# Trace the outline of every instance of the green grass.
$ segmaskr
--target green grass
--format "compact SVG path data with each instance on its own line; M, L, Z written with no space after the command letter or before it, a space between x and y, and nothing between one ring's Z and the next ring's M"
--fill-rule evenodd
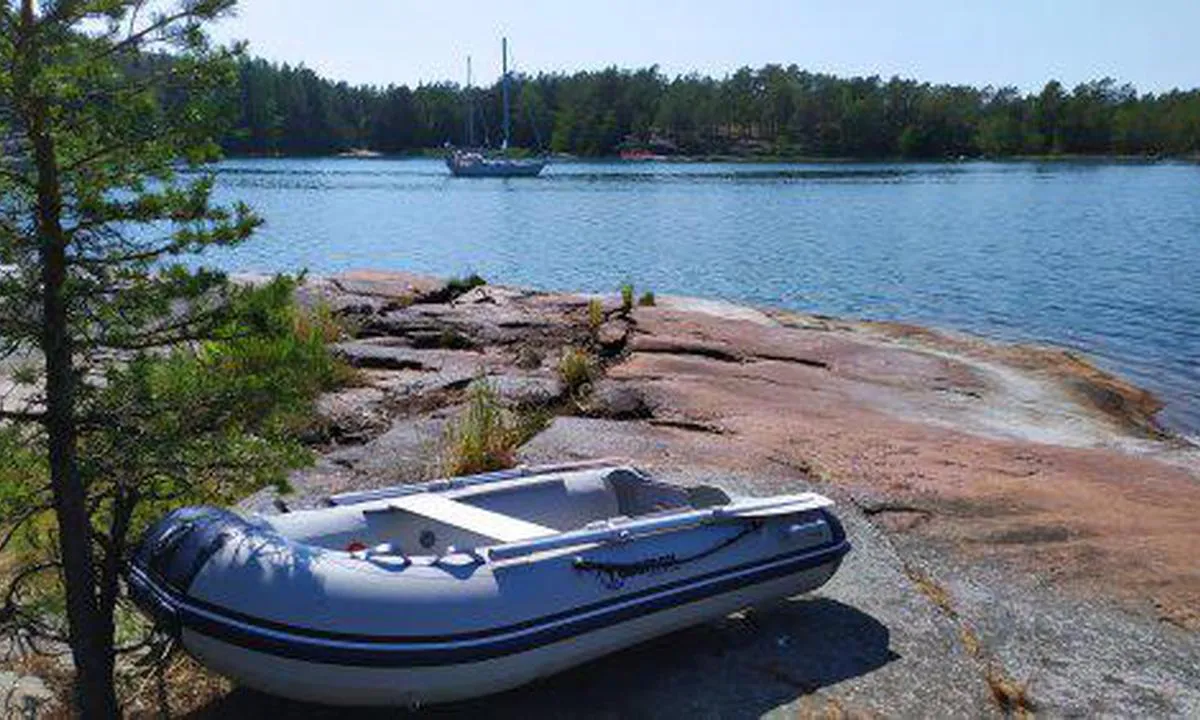
M548 424L550 417L546 412L515 413L505 408L494 386L484 378L478 378L469 386L466 408L460 416L448 424L443 432L440 471L445 476L467 475L512 467L516 464L516 450Z
M621 306L621 314L626 315L632 310L633 306L635 290L633 284L626 283L621 286L620 291L622 303Z
M602 302L597 298L592 298L588 304L588 324L590 329L593 334L597 333L604 320L604 312Z
M457 330L450 328L446 328L439 333L437 344L439 348L444 349L458 350L471 349L475 347L475 343L467 336Z
M452 278L447 282L446 289L448 295L451 300L458 297L475 288L487 284L487 282L483 277L476 273Z
M656 306L656 301L655 294L650 291L646 291L640 297L637 304L643 307Z
M558 372L561 380L572 395L578 394L587 384L591 382L595 374L595 367L592 359L585 350L574 347L568 347L563 349L558 365Z

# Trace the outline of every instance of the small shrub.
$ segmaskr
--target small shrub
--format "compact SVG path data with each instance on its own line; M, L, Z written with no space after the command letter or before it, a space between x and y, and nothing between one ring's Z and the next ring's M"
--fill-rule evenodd
M531 345L525 345L518 350L515 361L516 367L527 370L533 370L540 367L544 358L543 354L536 348Z
M475 288L487 284L487 282L483 277L476 273L472 273L468 275L451 278L447 283L446 288L446 292L451 300L458 297Z
M623 314L627 314L632 310L634 298L634 285L626 283L621 286L620 291L622 302L621 307L621 311Z
M598 331L604 320L604 314L602 302L596 298L592 298L588 304L588 319L589 327L593 334Z
M548 425L549 415L543 412L515 413L508 411L503 405L495 387L484 378L479 378L469 387L467 407L461 416L447 425L443 434L443 447L441 455L441 473L447 476L465 475L502 469L515 466L515 450Z
M342 387L362 386L365 382L363 373L341 358L330 353L326 346L333 343L351 339L356 335L358 329L351 320L335 315L327 303L321 302L309 307L297 305L292 306L292 338L283 337L282 342L294 342L308 347L302 352L309 356L305 361L319 377L320 390L330 390Z
M14 384L30 386L35 385L40 381L40 368L35 363L26 363L15 366L11 371L10 379Z
M591 382L594 372L594 368L592 360L584 350L573 347L568 347L563 350L558 366L559 376L569 392L573 395L577 394L585 385Z
M656 300L654 293L650 291L645 291L640 297L638 301L638 305L644 307L655 306Z
M438 347L442 349L462 350L475 348L475 344L470 338L458 331L451 328L446 328L439 334L437 342Z
M230 325L217 340L206 343L201 353L195 357L187 351L176 352L167 363L159 364L164 368L173 365L176 371L185 373L206 372L205 367L228 372L245 380L264 401L276 402L315 398L320 392L360 383L360 372L329 352L327 345L351 337L350 328L333 313L327 304L319 303L309 307L298 305L292 298L293 283L287 280L278 280L267 286L243 291L234 301L244 319Z
M310 306L294 305L292 320L293 331L298 337L317 339L326 344L334 343L352 338L357 330L350 321L335 315L330 305L324 301L319 301Z

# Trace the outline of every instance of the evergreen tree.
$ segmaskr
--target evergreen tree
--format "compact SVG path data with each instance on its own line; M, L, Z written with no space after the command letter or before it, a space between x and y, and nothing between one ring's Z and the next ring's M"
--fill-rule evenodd
M49 637L69 644L76 674L76 710L85 718L109 718L120 714L113 679L123 572L135 535L162 510L190 500L230 501L306 459L287 429L292 416L333 373L320 338L295 339L289 283L279 280L260 290L234 289L223 275L183 263L186 255L247 240L259 220L242 204L224 208L210 203L212 179L203 166L219 156L213 137L222 131L238 69L234 52L209 45L203 24L231 9L234 0L188 0L151 14L139 0L61 0L41 3L0 1L0 199L0 360L19 363L13 376L25 389L18 405L8 393L0 404L0 548L7 560L0 569L0 629L22 638ZM268 99L246 118L266 129L272 122Z
M1016 90L936 85L898 78L859 77L845 78L806 72L794 66L767 65L759 69L743 68L722 79L690 75L667 79L656 67L514 77L513 145L590 156L612 155L625 148L655 144L697 154L729 153L883 158L900 156L922 158L1068 153L1185 154L1200 152L1196 137L1200 91L1139 96L1133 88L1107 79L1081 84L1069 93L1055 80L1034 95L1021 96ZM329 153L364 144L386 152L408 152L467 142L465 112L469 104L464 88L448 83L378 89L324 81L307 69L272 65L247 60L240 75L242 130L223 141L230 152L264 154L280 149L295 154ZM501 109L500 88L472 88L477 143L498 144Z

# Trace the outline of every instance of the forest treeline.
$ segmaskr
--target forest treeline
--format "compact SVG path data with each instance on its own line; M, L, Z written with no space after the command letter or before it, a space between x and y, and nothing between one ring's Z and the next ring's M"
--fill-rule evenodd
M694 74L670 79L656 68L515 76L513 87L513 145L585 156L613 155L624 149L642 148L661 153L874 158L1002 157L1020 155L1194 155L1200 152L1200 89L1149 94L1107 78L1067 88L1052 79L1038 93L1024 94L1013 88L937 85L899 78L860 77L846 78L804 71L795 66L768 65L758 69L744 68L720 80ZM325 154L359 147L388 153L467 144L468 107L472 107L475 144L499 142L500 86L467 89L451 82L417 86L356 86L324 79L311 70L254 59L240 64L236 130L222 140L230 154Z

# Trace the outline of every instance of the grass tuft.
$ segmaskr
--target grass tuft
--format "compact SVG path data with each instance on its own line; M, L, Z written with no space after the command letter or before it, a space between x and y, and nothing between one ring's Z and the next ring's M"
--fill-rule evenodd
M647 291L642 294L638 300L638 305L642 307L648 307L657 305L655 295L652 291Z
M625 283L620 287L621 301L622 299L621 310L621 314L626 315L633 309L634 295L634 286L629 283Z
M558 365L558 371L560 378L571 395L576 395L588 384L592 381L595 373L594 363L586 351L576 347L567 347L563 349Z
M295 305L292 320L294 334L300 338L318 340L325 344L335 343L352 338L356 330L346 319L338 317L327 302L320 301L308 306Z
M590 329L593 334L597 333L604 320L604 313L602 301L597 298L592 298L588 304L588 324Z
M472 383L468 390L467 407L459 417L447 425L443 433L440 472L446 476L464 475L509 468L516 464L515 450L548 425L549 416L543 412L514 414L505 408L494 386L484 378L479 378Z
M35 385L41 380L41 370L36 363L24 363L16 366L11 370L10 377L13 383L20 385L31 386Z
M533 370L539 368L543 361L544 357L542 353L538 348L531 345L525 345L518 350L514 361L517 367L526 370Z
M471 349L475 347L475 343L468 337L462 333L451 328L446 328L439 333L437 344L440 349L460 350Z
M486 285L487 281L477 273L472 273L466 276L454 277L447 281L446 288L446 292L451 300L456 298L477 287Z

